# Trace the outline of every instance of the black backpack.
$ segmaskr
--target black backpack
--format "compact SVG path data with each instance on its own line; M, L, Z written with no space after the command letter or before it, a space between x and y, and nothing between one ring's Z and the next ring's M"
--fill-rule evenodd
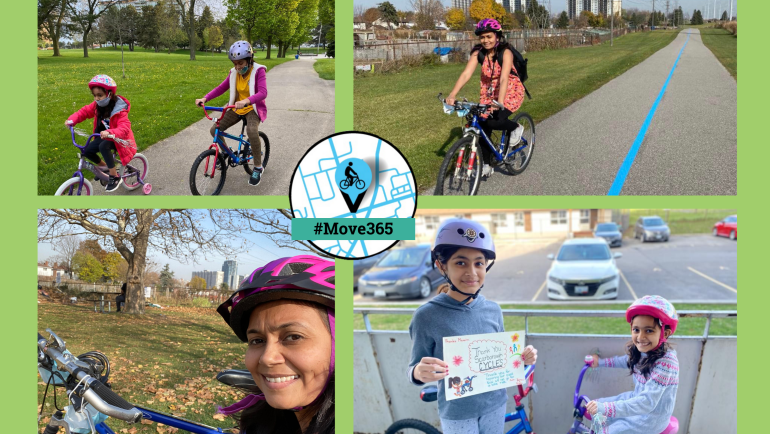
M512 45L508 45L508 49L512 50L513 58L513 65L516 72L512 71L520 80L524 87L527 98L532 99L524 83L528 78L527 67L528 59L524 58L521 53L516 50ZM484 55L481 50L478 50L477 57L479 64L482 64L484 60ZM498 55L496 58L498 63L502 68L502 55Z

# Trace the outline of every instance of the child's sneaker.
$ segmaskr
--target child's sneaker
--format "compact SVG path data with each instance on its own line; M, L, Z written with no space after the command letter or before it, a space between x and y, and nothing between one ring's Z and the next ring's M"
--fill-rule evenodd
M264 170L264 168L254 168L253 172L250 178L249 179L249 185L254 186L258 185L259 184L261 180L261 176Z
M517 128L512 132L510 137L509 140L509 146L512 147L518 144L521 140L524 131L524 127L523 126L519 124Z
M123 182L121 177L114 177L110 175L109 177L109 181L107 184L106 188L106 192L112 192L118 189L122 183Z
M488 177L492 175L493 174L493 170L492 166L488 164L484 164L483 167L482 172L482 176L484 177Z

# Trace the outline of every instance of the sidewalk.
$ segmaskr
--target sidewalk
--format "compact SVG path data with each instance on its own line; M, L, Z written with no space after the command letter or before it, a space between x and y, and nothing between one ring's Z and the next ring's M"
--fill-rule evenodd
M261 183L256 187L249 186L247 173L241 167L229 168L225 185L222 190L222 195L287 195L291 176L298 161L313 144L322 138L334 133L334 81L321 79L312 67L317 57L301 56L299 60L292 60L270 69L267 74L268 95L266 102L268 112L267 121L258 128L268 136L270 143L270 158ZM151 165L147 181L153 185L152 195L190 195L189 172L195 158L211 144L212 139L209 132L212 122L204 118L180 132L149 147L142 152L148 159ZM95 194L107 194L98 183L94 186ZM228 132L235 135L240 134L240 126L233 126ZM121 188L120 194L141 195L140 189L130 193Z

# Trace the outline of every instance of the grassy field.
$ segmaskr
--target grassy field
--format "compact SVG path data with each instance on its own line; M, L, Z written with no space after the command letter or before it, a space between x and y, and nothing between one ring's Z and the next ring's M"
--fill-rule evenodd
M327 80L335 80L335 64L334 59L319 59L313 65L315 70L318 74L320 78Z
M529 331L533 333L606 334L629 334L629 327L623 318L580 318L558 317L531 317L529 321ZM529 305L524 306L510 305L500 305L504 309L573 310L614 310L625 311L629 304L605 305L588 305L571 303L557 306ZM408 330L412 317L408 315L378 315L369 315L373 330ZM677 328L677 336L702 336L706 320L702 318L682 318ZM737 318L722 318L712 320L710 331L711 336L737 335ZM737 305L679 304L675 306L679 311L690 310L737 310ZM524 317L504 316L505 330L524 330ZM363 315L354 315L354 330L365 330ZM419 305L395 305L359 306L354 307L382 307L415 308Z
M223 80L232 64L224 53L197 53L195 62L189 61L189 52L181 50L171 54L154 52L138 48L135 52L125 51L126 79L122 78L120 50L114 49L89 50L89 58L82 58L82 50L62 50L62 57L54 58L51 51L38 51L38 195L51 195L76 170L78 150L72 146L69 132L63 125L67 117L93 100L86 83L96 74L108 74L118 82L118 94L127 98L131 103L130 119L139 150L175 134L203 117L203 110L194 106L194 100L203 96ZM256 60L269 68L294 58L265 60L266 52L256 51ZM211 103L222 106L227 103L228 92ZM90 132L93 127L92 119L80 124L81 128ZM188 165L192 154L178 156ZM78 136L81 146L86 139Z
M145 316L112 313L104 314L93 313L92 306L84 305L79 306L44 303L38 307L38 330L46 338L45 328L50 328L67 343L68 350L76 356L89 351L99 351L108 356L111 366L110 382L114 391L131 403L215 427L231 427L235 425L232 419L217 420L213 418L217 405L225 406L234 403L242 394L216 381L216 374L221 370L231 368L244 369L243 360L247 344L241 343L212 308L169 308L161 310L149 308ZM131 430L132 426L111 417L107 422L115 432L166 433L165 428L148 421L135 425L136 431ZM55 410L50 388L39 427L44 427ZM38 375L38 406L42 398L46 386ZM66 396L62 388L57 388L58 405L63 408Z
M407 157L415 175L419 190L423 191L434 184L437 171L448 147L459 138L463 121L454 115L446 116L435 96L441 91L447 96L463 69L465 64L451 64L415 68L396 74L358 75L355 80L354 102L355 106L354 123L355 129L379 135L396 145ZM612 48L608 43L595 46L527 53L530 77L526 84L533 98L524 102L520 111L527 111L537 123L563 109L639 63L674 40L678 31L656 31L630 34L616 39ZM479 100L479 68L476 73L459 94L471 100Z
M662 218L668 225L671 231L672 235L683 234L688 234L711 233L715 223L730 215L737 214L737 210L732 209L716 210L712 209L696 210L675 210L653 209L630 209L629 226L623 235L629 237L633 237L634 226L638 218L644 216L652 216L656 215Z
M724 29L709 27L699 27L703 43L707 46L729 72L737 81L737 36L732 34Z

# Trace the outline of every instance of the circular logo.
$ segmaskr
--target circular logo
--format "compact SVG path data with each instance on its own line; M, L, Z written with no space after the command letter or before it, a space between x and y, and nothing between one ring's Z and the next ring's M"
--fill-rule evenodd
M291 179L290 192L290 204L294 218L325 219L378 219L413 218L416 208L417 193L415 180L410 166L399 150L384 139L367 133L355 132L344 132L335 134L321 140L311 147L299 162ZM377 254L393 246L399 240L365 239L345 239L343 234L338 239L308 240L316 247L336 257L348 259L359 259ZM367 225L367 221L363 220L352 224Z

